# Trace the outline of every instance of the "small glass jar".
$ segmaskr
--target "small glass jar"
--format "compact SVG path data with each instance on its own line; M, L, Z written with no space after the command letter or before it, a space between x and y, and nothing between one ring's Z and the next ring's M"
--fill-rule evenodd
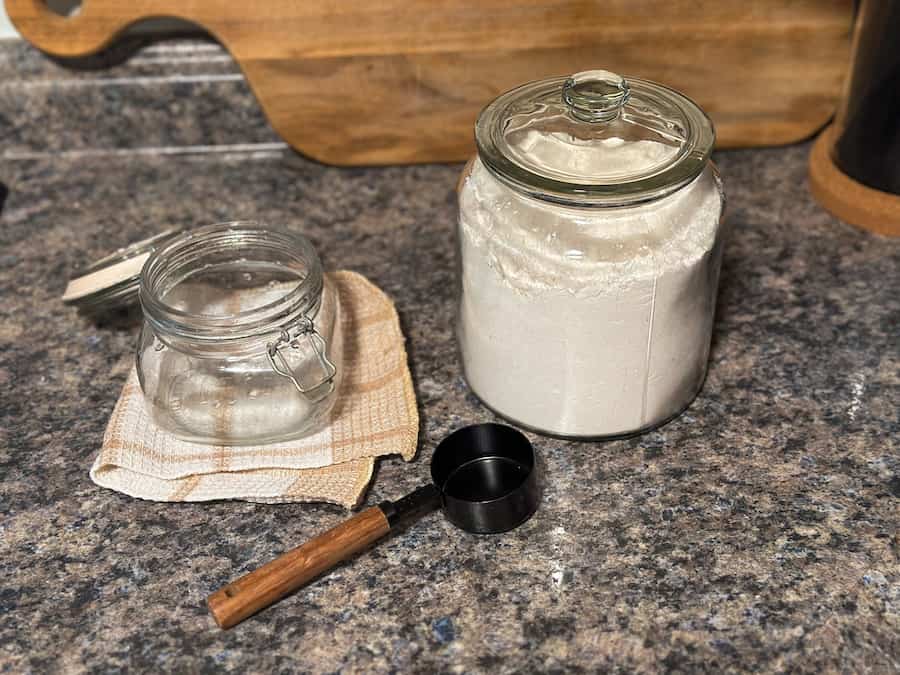
M535 431L576 438L612 437L633 434L666 422L686 407L698 392L705 377L721 258L723 192L717 172L709 160L714 142L713 124L697 105L677 92L653 82L624 78L606 71L590 71L569 77L532 82L501 95L483 110L476 124L477 157L467 165L460 183L458 232L460 283L457 334L466 379L477 397L499 414Z
M337 292L324 277L316 251L304 237L286 230L248 222L233 222L188 230L152 253L142 271L139 295L144 317L137 353L137 371L147 406L156 424L186 441L221 445L241 445L282 441L309 434L324 425L334 404L341 381L342 339Z

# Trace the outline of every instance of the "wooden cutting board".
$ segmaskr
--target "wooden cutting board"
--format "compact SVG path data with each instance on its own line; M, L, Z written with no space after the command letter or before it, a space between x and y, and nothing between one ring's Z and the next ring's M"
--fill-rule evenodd
M599 68L659 81L689 94L710 114L716 124L720 147L784 144L806 138L822 127L833 113L848 59L853 0L367 0L269 0L253 4L223 0L85 0L80 13L67 19L49 11L44 0L6 0L6 9L18 30L39 49L63 57L85 56L104 48L126 27L144 18L169 16L196 22L222 43L238 61L274 128L297 150L327 163L350 165L463 160L473 152L473 124L480 109L498 94L525 81Z

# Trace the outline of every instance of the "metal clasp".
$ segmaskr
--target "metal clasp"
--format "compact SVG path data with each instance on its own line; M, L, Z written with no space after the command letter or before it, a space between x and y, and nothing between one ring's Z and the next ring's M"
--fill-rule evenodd
M267 356L271 367L279 375L290 379L298 391L312 400L319 400L332 391L334 387L334 380L337 370L335 365L326 357L327 343L317 331L313 321L304 315L293 328L293 335L289 329L282 329L279 337L273 342L267 343ZM315 381L302 384L290 367L282 351L287 348L298 350L302 348L304 340L311 347L316 355L316 365L320 372L320 376L311 378Z

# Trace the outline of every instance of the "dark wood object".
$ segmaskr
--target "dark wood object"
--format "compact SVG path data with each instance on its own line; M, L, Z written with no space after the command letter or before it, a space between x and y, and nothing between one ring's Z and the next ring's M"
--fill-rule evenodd
M79 14L65 18L48 11L44 0L6 0L6 9L19 31L38 48L57 56L85 56L103 48L129 25L150 17L176 17L196 23L217 38L239 62L274 128L295 148L319 160L342 165L465 160L473 152L473 124L479 110L499 93L530 80L599 68L662 82L692 96L714 119L721 147L785 144L810 136L825 124L834 111L849 52L853 0L527 0L374 0L367 2L272 0L251 5L221 0L86 0Z
M361 551L390 531L390 523L380 507L372 507L220 589L209 596L207 602L210 610L218 625L223 628L229 628L294 591L340 562Z

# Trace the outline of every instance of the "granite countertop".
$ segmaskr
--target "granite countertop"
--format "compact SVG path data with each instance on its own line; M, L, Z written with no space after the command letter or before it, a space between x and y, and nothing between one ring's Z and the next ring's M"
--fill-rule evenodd
M547 484L541 510L525 526L500 537L465 535L435 514L264 613L225 633L216 627L204 605L207 593L347 516L331 505L164 504L139 501L92 485L87 473L132 360L137 326L127 321L95 325L60 303L68 274L105 252L170 226L252 217L299 227L314 241L328 268L348 268L368 276L394 299L402 317L422 419L418 461L382 460L365 503L400 496L427 478L431 449L448 431L467 423L495 419L471 396L461 375L453 338L455 184L460 166L339 169L308 162L287 150L266 124L233 63L214 44L159 44L106 71L71 71L51 63L23 44L0 42L0 180L9 190L0 215L0 384L0 672L105 671L349 672L714 671L896 672L900 666L900 459L897 443L900 432L900 241L871 236L835 220L810 198L806 180L807 146L717 153L728 194L731 232L726 245L709 375L702 392L686 413L661 429L637 438L605 443L576 443L529 435L546 461Z

